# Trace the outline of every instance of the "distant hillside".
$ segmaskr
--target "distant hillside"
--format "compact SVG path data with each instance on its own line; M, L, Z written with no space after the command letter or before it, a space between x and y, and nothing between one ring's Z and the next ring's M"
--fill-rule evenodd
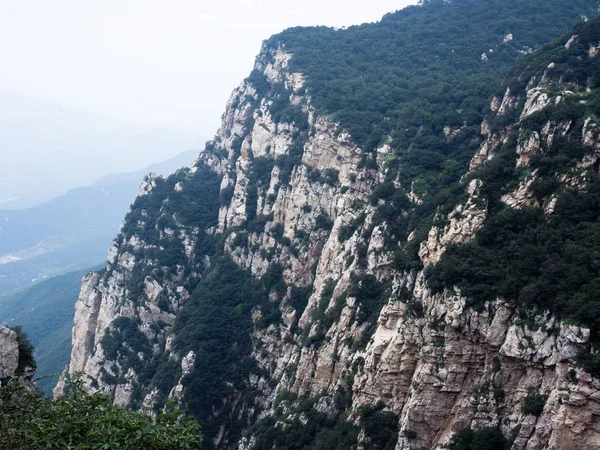
M169 174L184 166L189 166L197 157L199 152L196 150L189 150L175 156L165 161L153 164L140 170L132 172L126 172L107 175L104 176L92 184L92 186L102 187L103 186L110 186L126 182L134 182L139 184L143 177L150 173Z
M74 306L80 290L82 277L91 270L99 269L81 270L81 266L90 267L105 260L108 246L116 234L123 216L138 192L143 177L150 172L168 174L183 166L188 165L196 158L198 152L191 150L139 171L105 176L90 186L75 189L56 199L39 206L23 210L0 211L0 219L4 225L0 230L0 253L26 248L30 250L20 253L24 260L0 264L0 323L9 326L21 325L35 347L35 356L38 366L36 376L41 377L60 372L69 361ZM71 267L80 269L47 279L21 290L2 295L2 290L29 285L33 278L63 272ZM49 396L59 377L37 381L36 386Z
M90 270L82 270L61 275L39 283L26 289L1 298L0 303L0 324L8 326L21 325L23 329L28 335L35 348L35 356L38 366L36 377L42 377L61 371L68 362L70 353L72 320L74 312L74 306L77 299L81 283L81 278ZM58 377L37 381L37 387L49 395Z
M21 210L0 210L0 293L16 288L28 286L32 281L72 270L78 270L98 264L104 260L111 241L117 234L122 219L139 190L139 186L146 174L153 172L168 175L178 168L191 163L197 155L197 151L188 151L166 161L136 172L116 174L104 177L92 185L72 190L57 198L38 206Z
M184 150L201 148L204 142L200 137L176 131L124 123L92 113L12 92L0 90L0 186L0 204L2 208L25 208L53 198L76 186L84 186L107 174L138 170L153 163L176 155Z

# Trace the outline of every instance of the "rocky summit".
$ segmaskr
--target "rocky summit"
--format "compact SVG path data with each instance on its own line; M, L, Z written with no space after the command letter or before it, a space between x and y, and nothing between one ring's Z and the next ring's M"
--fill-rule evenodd
M86 389L108 394L114 403L156 415L170 399L199 420L204 437L203 448L272 449L575 449L600 449L600 334L600 221L600 23L594 1L432 0L389 14L379 22L336 30L324 27L289 29L265 41L249 77L240 84L227 103L220 129L193 165L169 177L148 176L109 251L105 270L85 276L75 313L71 359L54 393L60 395L74 373L83 372Z

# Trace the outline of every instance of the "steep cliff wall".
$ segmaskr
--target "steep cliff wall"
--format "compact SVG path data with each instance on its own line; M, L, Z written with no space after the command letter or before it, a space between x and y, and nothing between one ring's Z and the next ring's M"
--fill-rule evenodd
M33 390L33 384L31 380L35 372L35 363L33 359L32 350L31 346L26 336L21 332L20 328L11 328L0 326L0 381L5 381L15 376L19 376Z
M17 369L19 360L19 355L17 337L15 332L5 327L0 327L0 379L8 378L14 375Z
M232 93L218 134L192 166L166 179L149 176L109 253L107 269L84 279L75 317L71 361L56 391L60 394L70 374L84 371L89 389L109 393L116 403L154 411L172 397L201 419L208 446L224 448L348 448L440 448L460 429L499 428L516 449L591 449L600 446L600 382L574 360L589 351L596 332L573 312L521 299L533 288L523 287L515 299L502 279L519 270L507 265L471 284L471 263L459 258L473 245L481 246L479 268L496 267L488 228L508 211L537 211L539 224L568 215L566 195L588 195L597 175L596 79L586 75L595 71L598 22L592 22L557 54L555 46L532 57L507 80L500 96L492 100L488 116L476 134L471 124L439 127L444 148L478 149L454 180L423 193L406 157L418 143L418 127L413 146L398 147L399 138L383 138L369 151L319 104L310 76L297 71L284 40L273 40L264 45L251 75ZM495 284L482 295L476 287L490 280ZM581 62L575 77L568 55ZM596 221L594 205L588 223Z

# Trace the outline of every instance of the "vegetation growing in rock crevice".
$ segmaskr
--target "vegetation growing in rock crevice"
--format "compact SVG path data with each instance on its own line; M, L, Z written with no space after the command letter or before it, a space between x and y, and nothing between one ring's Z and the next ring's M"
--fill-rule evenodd
M292 286L290 294L290 299L288 303L291 306L296 310L298 319L302 315L308 303L309 298L312 292L312 287L302 287Z
M377 450L395 450L398 434L398 416L391 411L384 409L387 407L381 400L373 406L361 406L358 411L360 418L359 422L365 433L366 448Z
M37 365L33 355L34 353L34 349L27 335L23 330L21 326L16 326L9 328L16 333L18 348L18 365L16 371L16 375L22 375L27 368L34 369L38 366Z
M287 402L289 410L286 415L281 408L279 414L262 420L253 426L250 432L255 439L254 450L269 450L273 448L291 450L344 450L356 448L357 440L359 431L356 426L339 416L331 417L315 409L316 398L308 397L302 397L296 401L297 396L293 395Z
M193 350L197 356L194 371L183 379L186 410L197 417L207 438L205 445L212 449L210 441L218 434L221 426L226 425L231 443L238 438L246 423L248 411L244 406L252 401L254 393L249 381L249 374L264 375L251 356L252 348L251 333L254 327L265 328L274 323L279 323L281 315L278 302L271 301L269 294L274 293L281 299L287 288L282 279L282 267L272 263L270 270L260 279L255 278L235 264L229 257L224 257L218 261L198 284L178 315L174 327L175 336L174 349L181 355ZM243 393L236 408L228 403L236 393ZM252 317L253 313L261 314L254 323Z
M245 81L254 87L259 96L258 101L266 98L271 119L276 123L288 123L293 126L291 139L292 143L288 147L285 154L275 156L271 154L251 158L247 177L245 206L246 210L246 228L252 231L264 231L255 223L260 220L260 216L257 212L258 203L261 197L265 197L271 181L271 174L275 166L279 169L278 174L278 183L275 189L285 188L289 183L294 169L301 164L305 144L308 139L309 128L308 113L299 105L290 103L291 90L285 87L285 83L270 83L262 73L255 70ZM324 180L329 183L333 183L334 175L328 172ZM245 124L245 132L249 134L254 123L254 119L251 124ZM258 107L257 100L253 100L253 106ZM266 153L270 153L269 148Z
M112 323L110 327L104 335L101 341L101 345L108 360L119 363L122 372L127 373L128 369L131 368L138 372L142 370L146 363L145 359L152 355L152 348L146 336L139 328L140 320L135 320L128 317L118 317ZM111 376L105 373L105 378L107 379Z
M454 434L450 441L448 449L453 450L505 450L507 448L507 441L499 428L491 427L477 430L473 430L470 428L464 428Z
M153 180L154 186L150 194L138 196L132 205L131 210L126 217L117 241L127 241L134 235L142 241L145 246L136 249L127 244L122 247L122 252L127 251L135 257L136 263L127 283L129 293L128 297L135 303L142 301L144 294L144 282L148 275L160 282L165 276L165 267L168 274L174 274L178 267L189 267L182 240L178 233L170 236L165 233L165 229L182 230L194 235L193 231L196 227L201 231L195 235L195 256L199 265L204 256L215 254L216 237L205 232L218 224L220 177L206 165L200 164L192 174L188 169L183 169L165 179L157 178Z
M533 415L537 417L541 415L548 397L545 395L535 392L529 392L524 399L523 406L523 413Z
M358 426L347 420L343 410L332 414L317 411L315 407L318 397L302 396L289 392L284 392L278 398L278 405L276 414L260 421L251 428L250 433L255 440L253 450L270 450L274 448L284 450L341 450L356 449L360 447L375 450L394 450L398 435L398 417L390 411L386 411L384 402L380 402L373 406L365 405L359 409ZM365 440L359 441L358 437L362 430Z
M247 221L252 223L256 218L256 211L259 193L264 191L268 188L271 177L271 172L275 164L275 160L274 159L261 156L251 160L250 168L248 171L248 182L246 186L246 211Z

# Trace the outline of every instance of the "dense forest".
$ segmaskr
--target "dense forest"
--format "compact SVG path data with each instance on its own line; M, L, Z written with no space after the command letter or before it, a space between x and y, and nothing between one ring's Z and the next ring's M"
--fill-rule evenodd
M414 228L426 229L439 205L450 204L455 200L456 183L466 171L469 162L481 143L480 126L492 97L500 88L502 76L508 72L519 58L538 49L567 30L583 16L594 17L598 12L585 0L570 3L514 0L495 2L429 0L383 17L380 22L335 30L326 27L292 28L270 38L265 45L273 47L280 46L292 54L291 69L306 75L306 91L318 112L336 120L362 149L371 152L383 144L389 144L394 154L388 158L387 181L397 179L401 186L394 196L400 198L412 191L424 201L403 220L395 217L405 204L393 202L393 211L381 210L381 217L395 224L397 238L403 239ZM419 263L413 251L406 256L415 264ZM369 157L365 153L365 165Z
M570 3L514 0L490 3L467 0L448 2L441 0L430 0L387 15L378 23L350 27L344 30L335 30L326 27L308 28L292 28L269 39L266 45L275 47L280 45L293 55L290 66L307 77L306 89L318 112L330 116L352 135L353 140L364 150L372 151L387 141L401 161L402 181L406 187L416 179L424 183L422 190L430 193L432 180L446 174L454 181L474 151L461 142L448 143L443 134L444 127L459 128L472 138L473 127L479 127L491 97L498 90L500 77L510 69L517 58L540 47L567 30L584 15L592 16L598 13L586 0L578 0Z

